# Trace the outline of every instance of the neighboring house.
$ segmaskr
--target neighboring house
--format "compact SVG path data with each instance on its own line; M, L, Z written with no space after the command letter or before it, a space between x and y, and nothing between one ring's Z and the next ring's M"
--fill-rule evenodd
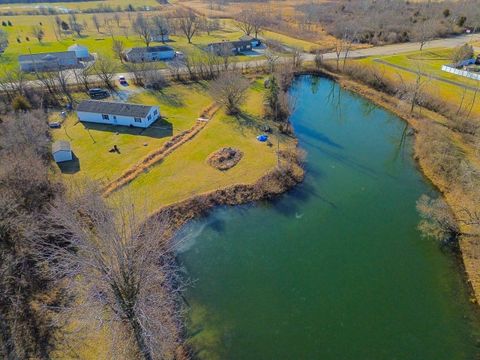
M240 38L241 41L248 41L251 43L252 47L257 47L261 45L262 43L260 39L253 37L249 35L245 35Z
M115 102L109 102L94 100L87 100L80 103L77 107L77 115L80 121L85 122L90 122L104 124L130 126L146 128L159 118L160 114L158 106L151 106L127 103Z
M57 163L68 161L71 161L73 158L70 143L66 141L57 141L52 144L52 154L55 161Z
M67 51L63 52L41 53L34 54L22 55L18 57L21 71L30 72L36 71L40 72L47 71L52 71L71 68L77 68L81 65L74 51Z
M130 62L149 62L156 61L173 59L175 56L175 51L171 46L162 46L138 47L132 48L126 51L125 56L126 60Z
M207 50L217 55L222 55L228 53L235 55L241 54L243 52L252 51L252 43L249 41L244 41L240 40L238 41L226 41L215 43L211 43L207 45Z

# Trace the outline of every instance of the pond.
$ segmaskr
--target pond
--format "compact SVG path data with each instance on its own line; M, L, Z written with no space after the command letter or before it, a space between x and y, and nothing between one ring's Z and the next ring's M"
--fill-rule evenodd
M184 240L177 254L193 284L185 294L190 307L188 328L192 344L199 359L423 359L478 359L479 320L460 270L458 258L440 249L433 240L422 238L417 229L419 218L414 205L421 194L437 195L432 187L422 176L412 158L412 139L404 122L368 101L342 89L329 79L304 76L297 79L290 92L296 99L296 108L291 119L300 145L307 153L305 182L273 202L262 202L252 205L217 209L208 217L188 224L179 234Z

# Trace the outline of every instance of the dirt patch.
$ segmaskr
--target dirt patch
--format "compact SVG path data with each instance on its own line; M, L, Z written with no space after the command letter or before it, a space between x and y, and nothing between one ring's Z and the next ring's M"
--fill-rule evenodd
M237 149L230 147L225 147L213 153L208 157L207 162L209 165L221 171L225 171L230 169L236 165L241 160L243 156L243 152Z

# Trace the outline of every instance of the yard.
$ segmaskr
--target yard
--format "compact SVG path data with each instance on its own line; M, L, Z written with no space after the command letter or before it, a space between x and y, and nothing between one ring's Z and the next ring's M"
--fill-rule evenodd
M258 79L253 83L248 92L247 100L243 106L243 113L238 117L227 116L220 110L200 132L191 140L182 145L162 161L146 171L123 188L118 193L125 191L137 201L146 202L151 213L165 205L180 201L197 194L206 192L238 183L253 183L276 165L276 136L272 141L273 145L258 142L255 137L261 133L260 127L264 124L263 115L263 79ZM69 140L74 153L78 160L61 167L66 178L80 179L87 177L107 182L113 180L155 150L159 148L174 135L193 126L197 118L213 101L208 94L206 82L185 85L179 84L171 85L162 92L142 92L131 96L130 101L145 104L158 104L165 119L145 130L133 128L79 123L74 115L69 116L61 128L52 130L54 140ZM224 172L217 170L206 163L208 156L221 148L230 146L240 149L244 154L242 160L233 168ZM293 145L293 141L281 136L280 146ZM115 144L121 153L108 152Z
M243 107L244 113L238 118L226 115L222 112L218 113L194 139L184 145L169 156L159 165L135 179L125 190L137 200L146 201L150 211L154 211L160 207L186 199L197 194L211 191L239 183L253 183L270 170L276 165L276 139L271 139L275 146L269 146L256 140L256 136L261 133L263 106L263 88L261 80L257 80L249 91L248 99ZM235 167L223 173L209 165L206 161L209 155L223 147L234 147L240 149L244 154L242 159ZM287 138L281 138L281 146L294 146L292 141Z
M74 154L79 159L70 164L62 165L63 172L67 175L72 175L76 178L87 176L94 179L107 182L117 177L129 167L166 142L174 135L189 128L193 125L203 109L209 106L213 101L206 92L204 87L201 83L188 85L171 85L161 92L143 92L132 96L129 101L142 104L159 105L163 119L155 123L148 129L131 128L119 126L115 127L99 124L90 124L78 122L75 114L71 114L60 129L51 130L54 140L66 140L70 141ZM112 153L108 151L116 144L121 153Z

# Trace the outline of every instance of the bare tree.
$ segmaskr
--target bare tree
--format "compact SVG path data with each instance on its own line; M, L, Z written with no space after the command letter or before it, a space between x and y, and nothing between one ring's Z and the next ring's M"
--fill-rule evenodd
M120 28L121 17L119 13L117 11L113 16L113 18L117 26L117 28Z
M267 60L268 68L268 72L271 74L275 71L277 64L280 58L280 56L276 53L268 49L267 50L265 53L265 56Z
M136 18L133 25L134 30L137 34L140 37L148 48L153 39L152 25L149 20L150 19L145 18L142 13L139 13Z
M225 107L228 114L237 114L239 111L239 107L245 100L246 92L249 86L249 81L241 75L232 71L220 73L217 79L212 82L210 86L210 91L217 102Z
M154 23L155 33L160 39L164 44L166 42L165 41L170 32L170 25L166 18L162 16L158 16L154 18Z
M114 53L121 62L123 63L124 61L125 45L123 41L116 39L114 39L112 45L112 49Z
M181 9L176 12L176 20L177 26L185 36L190 44L193 37L199 28L200 23L200 19L194 11L189 9L187 10L185 9Z
M57 15L54 20L55 20L55 25L56 29L55 33L58 33L60 37L61 37L63 33L62 22L63 22L61 18Z
M33 244L40 242L49 243L53 238L41 238L41 214L45 212L49 202L55 193L53 184L49 181L48 156L49 148L48 129L45 115L40 112L17 113L15 116L3 116L0 125L0 286L0 359L49 359L54 345L54 332L57 330L50 320L51 313L46 310L49 302L62 306L61 289L55 288L44 270L49 266L39 261Z
M91 20L92 18L92 23L93 23L98 33L100 33L101 25L99 20L97 16L97 15L93 14Z
M118 70L117 63L108 57L100 54L92 67L93 71L98 78L105 84L105 86L113 90L114 90L114 85L113 80Z
M56 81L61 92L68 100L69 104L73 104L74 102L70 87L70 82L72 73L70 71L66 70L61 70L52 73L56 76Z
M37 39L39 43L42 43L45 34L41 26L37 25L34 25L31 30L31 34Z
M72 69L72 72L75 78L77 84L81 85L87 93L91 87L91 83L90 79L89 68L85 67L83 67L81 68Z
M0 49L3 50L7 47L9 43L8 39L8 35L6 31L0 30Z
M237 22L236 25L241 31L245 33L245 35L251 35L254 31L253 19L255 15L254 14L255 11L250 9L245 9L247 10L242 10L235 18Z
M418 21L413 31L413 39L418 42L419 42L420 46L420 51L422 51L425 44L434 38L436 33L435 29L436 23L432 20L427 18L423 18Z
M400 80L401 85L399 88L399 95L402 100L406 100L410 105L410 114L414 113L415 106L420 105L425 101L426 94L424 90L426 86L429 82L430 78L423 73L421 65L417 62L415 72L416 75L414 83L404 81L403 77L398 72L397 74Z
M323 64L323 54L320 50L316 50L318 51L315 51L314 61L315 67L317 70L321 69L321 68Z
M56 237L63 240L69 247L50 247L49 263L57 264L53 275L62 280L78 299L72 306L75 311L86 314L86 320L99 324L107 322L111 330L112 342L117 358L138 357L146 360L161 359L173 359L179 346L179 306L176 298L182 287L165 233L166 219L160 216L143 223L147 214L141 207L133 205L129 198L120 196L108 206L95 189L99 187L94 184L86 184L81 191L72 189L73 196L66 201L56 201L49 218L56 221L60 228L56 233Z
M292 58L291 56L292 67L296 70L300 69L303 63L303 54L301 49L299 48L293 48L292 51Z
M76 33L78 37L81 37L82 31L84 30L84 26L82 24L78 23L78 21L77 17L75 13L71 13L69 17L70 28Z

